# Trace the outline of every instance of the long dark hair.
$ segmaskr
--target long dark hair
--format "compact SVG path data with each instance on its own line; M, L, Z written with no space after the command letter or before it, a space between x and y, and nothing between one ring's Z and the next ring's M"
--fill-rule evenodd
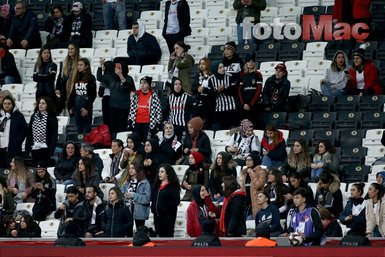
M90 175L94 170L94 165L92 159L88 157L83 157L79 159L82 161L86 171L86 178L85 180L87 181ZM83 176L81 175L80 176L83 180Z
M50 97L46 96L41 96L43 97L38 98L37 102L36 100L36 105L34 109L34 111L35 113L39 111L39 104L41 100L44 100L46 102L47 106L47 110L46 110L48 114L55 114L56 116L56 108L54 103Z
M225 197L229 197L232 193L238 189L238 185L236 180L237 179L232 176L224 176L222 179L223 184L224 182L224 195Z
M141 181L145 179L146 179L145 173L143 169L143 167L140 161L135 160L129 165L133 165L135 170L137 171L137 175L136 179L139 181ZM129 180L131 178L130 174L129 176Z
M34 70L35 72L39 72L40 69L44 61L43 60L42 55L43 51L48 50L50 54L50 57L48 63L52 62L52 58L51 49L46 45L42 47L39 52L36 63L35 62Z
M161 168L164 168L168 177L169 184L174 186L180 188L180 183L178 178L174 169L171 165L165 163L158 166L158 173ZM156 176L154 184L155 187L159 187L161 183L160 179L159 181L159 176Z
M79 62L83 62L87 67L83 74L82 79L84 81L90 81L92 77L91 66L90 62L88 58L81 58L78 60L78 64ZM75 78L76 78L75 82L79 80L80 76L80 73L76 67L75 72Z
M66 152L66 147L71 144L74 145L75 150L74 153L74 157L80 157L80 151L78 145L71 141L67 141L69 142L64 143L63 148L61 155L61 158L65 160L68 158L67 151Z

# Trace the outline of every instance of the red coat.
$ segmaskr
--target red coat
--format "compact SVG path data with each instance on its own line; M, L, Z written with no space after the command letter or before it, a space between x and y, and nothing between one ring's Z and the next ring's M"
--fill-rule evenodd
M197 203L196 203L194 199L190 204L187 210L187 225L186 223L187 229L187 234L191 237L198 237L202 234L202 230L201 225L199 219L199 207ZM206 205L208 209L208 211L215 213L217 212L217 208L211 200L209 195L204 200Z
M369 89L369 88L373 90L375 95L379 95L382 94L382 89L379 83L378 77L377 74L377 70L376 68L371 61L366 60L365 62L364 69L364 84L365 82L364 90ZM347 86L348 89L353 89L357 87L356 73L355 69L351 67L349 70L349 74L352 76L352 80L348 81Z
M352 0L352 16L354 20L359 20L371 17L370 8L372 0ZM333 19L337 19L340 23L342 16L342 10L344 9L343 4L344 0L335 0L335 3L333 9Z

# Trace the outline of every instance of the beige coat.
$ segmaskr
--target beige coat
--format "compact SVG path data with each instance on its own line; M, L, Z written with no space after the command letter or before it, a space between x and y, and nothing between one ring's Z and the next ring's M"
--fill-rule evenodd
M368 199L366 202L366 232L369 233L373 233L374 228L377 226L383 238L385 235L385 197L384 197L379 201L378 202L376 211L374 208L372 199Z

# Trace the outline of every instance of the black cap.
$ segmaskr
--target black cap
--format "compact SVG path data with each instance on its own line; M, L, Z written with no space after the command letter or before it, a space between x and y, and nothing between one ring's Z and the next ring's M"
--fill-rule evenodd
M152 77L148 76L146 76L144 77L139 81L145 80L151 87Z
M362 58L362 60L363 60L367 59L365 57L365 50L361 48L356 49L353 53L353 57L356 56L358 56Z
M245 62L250 62L248 61L253 60L255 62L256 55L254 54L256 53L251 53L247 54L247 55L245 59Z
M256 237L261 237L270 239L270 227L269 223L265 222L261 222L263 223L258 224L256 228Z

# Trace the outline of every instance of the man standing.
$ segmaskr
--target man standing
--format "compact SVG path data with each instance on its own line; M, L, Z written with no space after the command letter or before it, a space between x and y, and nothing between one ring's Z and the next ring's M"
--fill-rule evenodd
M103 233L102 223L105 207L106 209L106 202L105 202L97 196L97 189L93 186L87 186L85 195L86 201L85 205L86 211L90 214L88 214L91 218L88 223L86 227L86 230L85 237L89 238L93 237L97 237L99 235Z
M7 46L10 48L21 48L26 49L37 48L41 48L41 44L42 44L40 36L39 29L37 21L36 16L32 11L28 10L26 4L22 1L17 1L15 5L15 16L12 21L10 30L9 35L7 41Z
M121 30L127 29L126 20L125 0L101 0L103 4L103 9L104 21L105 29L114 29L115 16L116 16L118 23L118 29Z

